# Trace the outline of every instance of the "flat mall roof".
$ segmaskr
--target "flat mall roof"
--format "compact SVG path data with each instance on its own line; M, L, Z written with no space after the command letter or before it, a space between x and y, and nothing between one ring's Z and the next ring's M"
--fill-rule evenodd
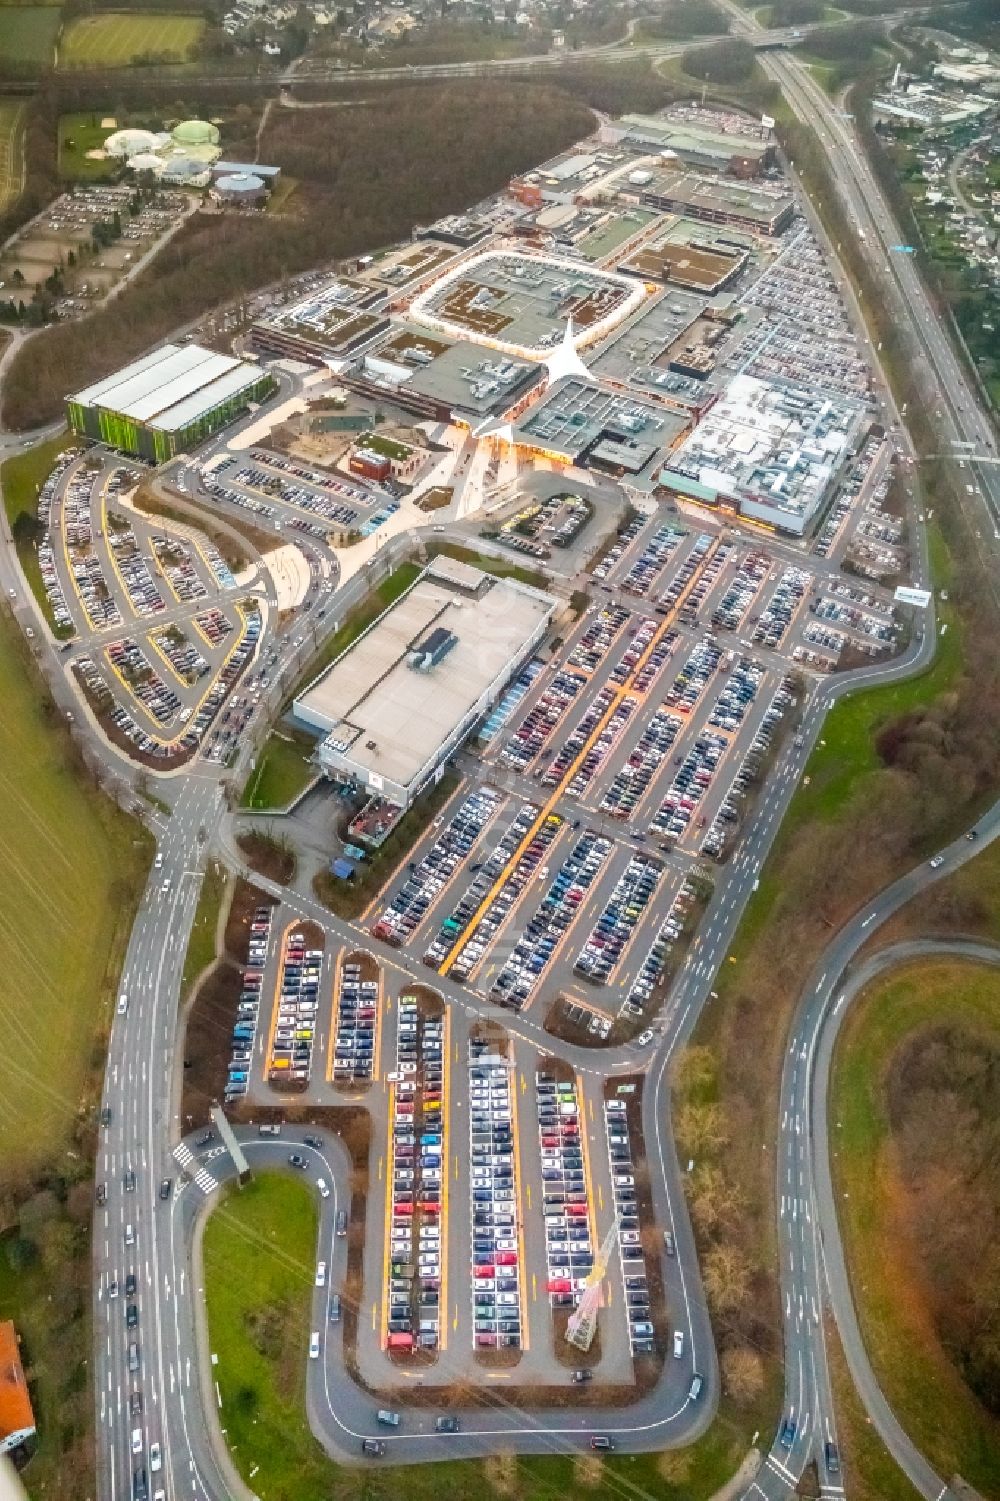
M481 592L475 597L434 576L434 564L328 671L307 688L296 702L296 711L327 723L332 740L347 743L340 751L346 761L407 788L508 665L519 658L556 603L548 595L512 580L493 579L470 567L455 575L455 583L481 584ZM407 657L437 625L455 634L457 643L438 664L423 672L410 667Z

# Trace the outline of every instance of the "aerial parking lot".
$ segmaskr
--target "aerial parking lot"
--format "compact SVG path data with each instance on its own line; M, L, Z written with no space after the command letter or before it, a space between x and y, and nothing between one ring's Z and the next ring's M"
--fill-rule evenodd
M65 459L47 480L39 500L39 518L45 529L38 551L42 582L55 626L63 638L64 662L108 737L146 765L176 764L204 749L211 759L221 759L227 735L221 724L223 707L258 650L264 626L262 597L239 583L217 547L199 531L135 510L130 498L140 478L138 469L95 454Z

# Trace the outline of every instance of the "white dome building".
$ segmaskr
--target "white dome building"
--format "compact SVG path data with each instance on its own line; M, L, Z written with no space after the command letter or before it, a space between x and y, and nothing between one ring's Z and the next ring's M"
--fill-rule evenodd
M161 157L152 152L141 152L129 158L127 164L129 169L137 173L150 172L158 177L162 175L165 163Z
M103 149L108 156L129 158L142 153L156 151L159 140L158 134L147 130L126 128L115 132L106 139Z

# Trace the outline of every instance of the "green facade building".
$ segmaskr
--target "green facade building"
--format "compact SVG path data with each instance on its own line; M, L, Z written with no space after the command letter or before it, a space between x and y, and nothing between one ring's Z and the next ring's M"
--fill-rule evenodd
M168 344L67 400L67 417L73 432L158 464L200 443L230 423L249 403L263 401L277 388L275 378L254 364L198 346Z

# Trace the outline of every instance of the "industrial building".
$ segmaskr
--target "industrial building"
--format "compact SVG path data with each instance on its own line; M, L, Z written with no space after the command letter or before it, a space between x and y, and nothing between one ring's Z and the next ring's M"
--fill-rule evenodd
M349 360L352 353L389 327L385 289L342 276L330 282L290 305L274 310L254 322L252 332L255 345L269 353L326 366L339 371Z
M329 778L354 784L404 809L409 805L497 699L542 638L558 603L551 595L513 580L495 578L459 561L441 556L430 563L409 590L383 613L346 652L295 699L294 714L302 724L323 736L318 748L319 764Z
M617 475L634 488L652 489L658 461L689 425L684 415L630 396L616 394L573 375L554 383L542 400L533 405L515 431L515 442L548 457L580 467L594 466Z
M74 433L158 464L210 437L229 423L252 402L264 401L277 387L273 377L257 365L200 346L167 344L67 400L67 417Z
M675 450L661 472L659 480L683 497L706 503L729 505L745 516L791 535L803 536L819 514L847 457L857 449L867 427L862 409L851 402L802 387L778 386L744 375L737 376L688 438Z
M795 208L792 192L786 185L768 182L751 184L668 168L654 170L648 182L641 186L641 203L658 210L675 213L711 223L732 225L753 232L770 236L781 235L793 219Z
M397 391L397 399L406 406L442 421L455 420L470 422L508 411L540 383L545 373L544 366L495 354L472 342L460 341L426 365L417 368Z
M706 112L703 121L692 110L681 119L636 115L627 115L602 128L602 139L616 139L648 151L668 152L687 166L716 171L740 178L756 177L774 161L775 147L758 123L749 121L739 130L720 130L715 113Z
M650 280L692 289L710 296L731 285L745 268L754 242L748 235L728 226L719 226L684 218L673 218L666 221L663 229L652 239L647 238L638 249L619 264L619 270Z

